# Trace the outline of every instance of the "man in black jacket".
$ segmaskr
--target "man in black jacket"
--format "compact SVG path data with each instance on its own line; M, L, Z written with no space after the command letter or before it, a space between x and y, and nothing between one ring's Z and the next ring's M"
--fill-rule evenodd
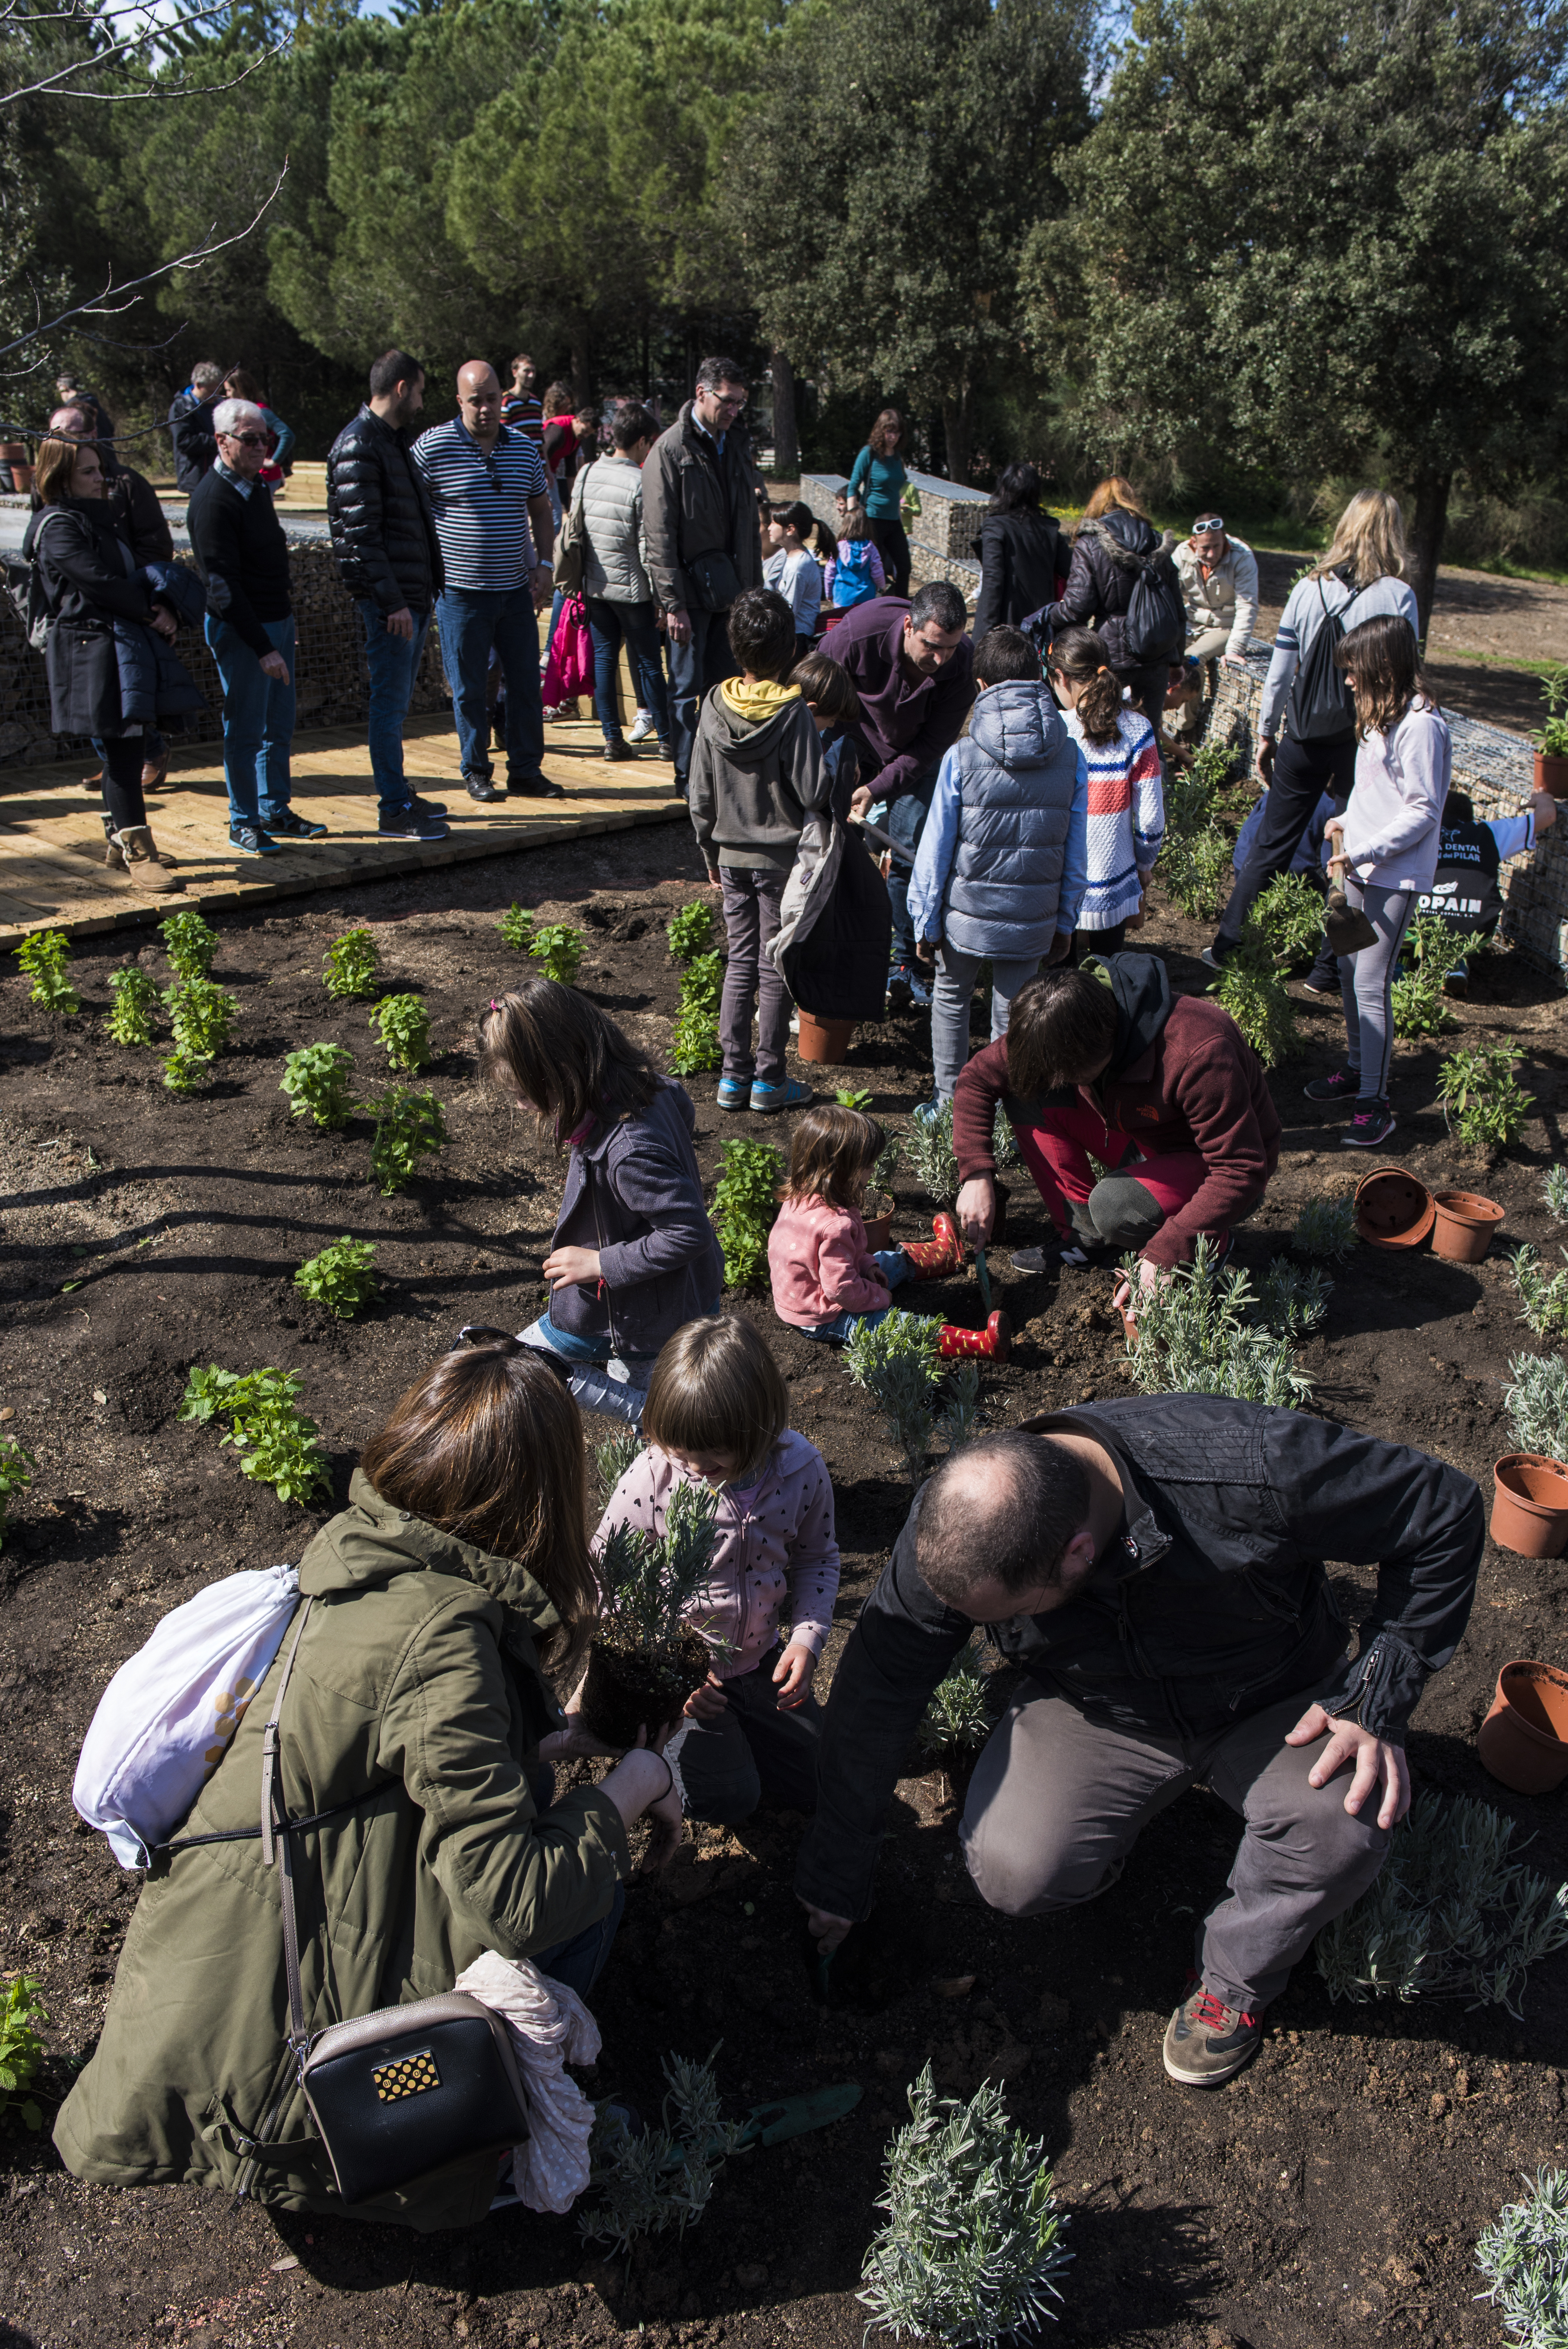
M193 367L190 384L173 399L166 419L172 440L177 486L190 493L211 469L219 455L213 417L222 393L222 369L212 361L201 361Z
M378 837L428 842L447 837L446 807L414 793L406 778L402 731L444 570L425 480L409 459L408 429L423 405L424 370L418 361L395 347L379 357L370 369L368 399L334 441L327 461L327 508L331 535L342 581L357 604L366 633L369 680L368 742L378 798Z
M1374 1881L1409 1797L1403 1734L1429 1675L1449 1661L1468 1620L1486 1525L1473 1482L1442 1462L1317 1418L1211 1395L1172 1393L1050 1413L954 1453L923 1488L837 1667L826 1712L816 1817L801 1848L795 1886L824 1952L869 1912L879 1844L896 1778L927 1700L977 1624L1023 1679L974 1772L960 1832L967 1865L984 1900L1009 1915L1043 1915L1091 1899L1116 1882L1142 1827L1201 1777L1245 1821L1228 1889L1200 1929L1193 1982L1165 2033L1164 2067L1179 2082L1214 2086L1242 2069L1260 2043L1261 2015L1317 1934ZM1353 1661L1324 1559L1377 1566L1377 1589Z

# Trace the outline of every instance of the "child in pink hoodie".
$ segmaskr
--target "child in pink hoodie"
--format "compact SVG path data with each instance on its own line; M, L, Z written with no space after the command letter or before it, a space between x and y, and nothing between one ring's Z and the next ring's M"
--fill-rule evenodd
M707 1681L687 1702L685 1719L665 1749L690 1816L717 1824L738 1824L764 1802L809 1813L814 1809L821 1713L810 1689L829 1627L840 1577L832 1487L826 1465L814 1445L788 1426L789 1397L782 1375L757 1330L736 1315L714 1315L690 1322L665 1345L653 1370L641 1424L648 1445L619 1481L593 1540L595 1557L621 1525L662 1535L670 1494L682 1483L706 1483L718 1491L717 1537L709 1582L687 1612L687 1619L717 1651Z
M892 1290L907 1279L932 1280L950 1276L963 1268L964 1249L955 1221L944 1211L933 1217L934 1240L871 1252L861 1210L873 1167L886 1141L880 1123L867 1114L835 1104L814 1104L796 1122L792 1134L789 1173L769 1238L769 1259L774 1309L780 1319L827 1343L847 1343L861 1321L875 1327L892 1309ZM943 1325L940 1348L943 1357L976 1353L1006 1360L1011 1336L1006 1316L994 1313L983 1333Z

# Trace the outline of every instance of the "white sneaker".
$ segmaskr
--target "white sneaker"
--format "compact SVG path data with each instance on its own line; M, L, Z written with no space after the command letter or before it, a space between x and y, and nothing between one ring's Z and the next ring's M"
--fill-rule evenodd
M634 723L628 730L626 739L634 744L653 737L655 730L651 714L647 709L639 708L635 713Z

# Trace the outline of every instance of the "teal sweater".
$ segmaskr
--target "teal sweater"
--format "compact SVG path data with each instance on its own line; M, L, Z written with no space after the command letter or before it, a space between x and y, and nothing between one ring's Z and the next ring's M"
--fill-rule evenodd
M908 478L904 464L896 454L890 458L874 455L868 444L858 454L850 479L850 495L862 499L868 516L894 521L900 518L902 494Z

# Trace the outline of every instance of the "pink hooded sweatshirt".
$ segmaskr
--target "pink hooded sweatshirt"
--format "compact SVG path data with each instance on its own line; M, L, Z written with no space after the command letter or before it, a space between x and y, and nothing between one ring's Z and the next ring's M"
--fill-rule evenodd
M758 1482L739 1495L727 1486L719 1489L717 1543L709 1584L686 1612L686 1619L706 1639L729 1642L730 1652L714 1661L713 1671L722 1680L753 1671L778 1641L780 1615L788 1599L792 1640L820 1657L830 1622L840 1576L832 1487L825 1461L809 1440L788 1429L771 1452ZM611 1533L621 1525L662 1534L668 1498L677 1484L693 1482L665 1454L650 1444L620 1479L593 1539L593 1553L600 1555Z
M814 1195L783 1201L769 1235L769 1257L773 1303L779 1319L796 1327L817 1327L843 1314L878 1311L891 1304L891 1293L869 1250L863 1219L854 1211L832 1206Z

